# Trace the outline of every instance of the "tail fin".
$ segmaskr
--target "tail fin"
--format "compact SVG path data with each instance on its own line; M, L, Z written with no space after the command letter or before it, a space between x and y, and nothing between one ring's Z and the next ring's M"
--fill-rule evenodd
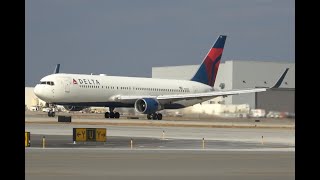
M214 86L214 84L218 70L224 46L226 40L226 36L224 35L220 35L216 41L213 46L209 51L205 58L201 64L198 70L195 74L191 80L206 84L210 86Z

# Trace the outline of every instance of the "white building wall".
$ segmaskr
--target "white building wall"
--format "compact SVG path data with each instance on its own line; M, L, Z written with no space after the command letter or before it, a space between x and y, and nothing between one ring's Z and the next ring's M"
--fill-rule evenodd
M233 89L232 79L233 77L233 62L231 61L227 61L224 63L220 63L219 68L214 86L214 89L219 90L228 90ZM218 97L212 100L214 101L223 102L222 104L232 104L232 101L231 96L223 98L224 97ZM224 85L224 89L221 88L221 83L225 84Z
M25 106L26 104L28 109L29 108L32 106L41 105L39 106L44 106L45 104L45 102L36 97L33 91L34 89L34 87L25 87Z
M38 104L38 98L34 95L33 90L35 88L31 87L25 87L25 105L27 105L27 108L31 108L29 107L34 106Z

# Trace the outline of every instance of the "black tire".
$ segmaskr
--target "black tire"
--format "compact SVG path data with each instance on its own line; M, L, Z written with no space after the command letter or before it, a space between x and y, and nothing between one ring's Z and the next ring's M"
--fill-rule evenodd
M48 111L48 117L51 117L51 111Z
M147 114L147 119L150 120L151 120L151 114Z
M55 112L52 112L51 115L51 117L55 117Z
M115 112L114 115L114 116L117 120L120 116L119 112Z
M157 114L157 119L160 120L162 120L162 114L160 113Z
M153 113L152 115L152 119L155 120L157 120L157 113Z
M115 113L114 112L110 112L110 118L114 118L115 117Z
M108 112L105 113L105 118L110 118L110 113Z

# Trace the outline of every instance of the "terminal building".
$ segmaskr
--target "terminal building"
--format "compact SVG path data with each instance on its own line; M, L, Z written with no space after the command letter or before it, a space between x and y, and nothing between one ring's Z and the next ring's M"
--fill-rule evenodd
M206 102L210 104L248 104L251 109L264 109L267 111L278 111L295 113L295 63L277 62L245 61L238 60L229 60L220 64L216 79L214 86L214 89L219 90L225 90L249 88L270 87L274 85L280 77L287 67L289 70L280 87L280 88L271 90L266 92L250 93L248 94L234 95L226 97L218 97ZM182 79L187 80L191 79L200 66L198 65L186 65L184 66L178 66L156 67L152 67L152 78L175 79Z

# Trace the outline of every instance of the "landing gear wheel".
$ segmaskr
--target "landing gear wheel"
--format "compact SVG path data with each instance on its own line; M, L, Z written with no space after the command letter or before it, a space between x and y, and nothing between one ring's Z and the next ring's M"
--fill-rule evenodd
M155 120L157 120L157 114L155 113L152 114L152 119Z
M162 120L162 114L160 113L157 114L157 119L160 120Z
M55 112L49 111L48 114L49 117L54 117L55 116Z
M110 118L115 118L115 113L114 112L110 112Z
M108 112L105 113L105 118L110 118L110 113Z
M119 112L115 112L114 114L114 118L118 119L120 116Z
M151 120L151 114L147 114L147 119L150 120Z

